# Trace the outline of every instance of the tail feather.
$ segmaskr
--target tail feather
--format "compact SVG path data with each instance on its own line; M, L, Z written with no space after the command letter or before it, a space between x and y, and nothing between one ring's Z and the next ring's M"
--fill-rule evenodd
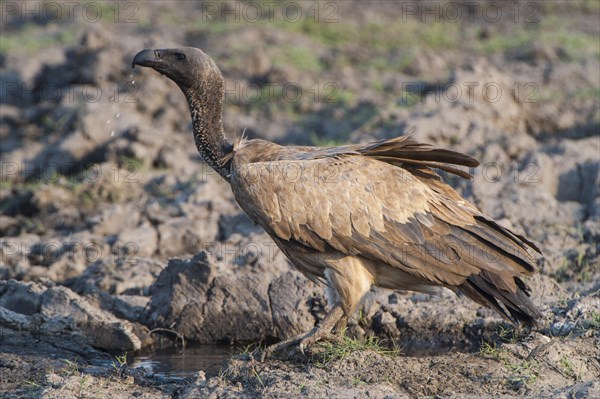
M513 324L524 324L528 326L537 326L537 321L542 315L530 298L530 290L520 278L514 277L517 288L515 292L511 292L497 288L493 281L494 276L490 273L479 273L481 274L469 276L466 280L459 288L460 291L473 300L483 305L491 308L495 310L504 318Z

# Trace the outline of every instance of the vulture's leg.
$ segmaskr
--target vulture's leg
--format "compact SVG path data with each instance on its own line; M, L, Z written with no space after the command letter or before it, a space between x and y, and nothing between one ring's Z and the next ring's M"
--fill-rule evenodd
M328 284L327 291L329 302L334 304L334 308L339 306L342 310L341 314L337 316L333 324L327 326L317 331L303 339L300 343L300 349L302 350L307 346L321 339L327 338L330 340L340 340L344 335L349 316L353 313L358 305L373 283L373 275L369 266L363 259L355 257L347 256L340 259L332 260L328 261L328 266L324 274ZM335 338L331 339L332 334Z
M338 321L335 326L333 330L334 334L338 336L341 340L342 339L345 333L348 321L349 316L348 315L344 313L340 319Z
M339 341L343 336L349 315L353 312L364 296L369 290L373 282L373 277L369 270L360 259L352 257L346 257L329 262L329 266L324 274L328 282L328 296L333 306L322 321L309 332L284 340L265 349L261 355L261 361L275 352L299 344L300 351L304 352L304 348L320 340Z
M326 315L322 321L307 333L303 333L272 345L265 349L261 354L261 361L263 361L272 354L276 352L292 346L300 345L300 349L303 351L308 344L316 342L319 340L325 340L334 341L339 340L339 337L333 334L332 331L337 322L343 317L344 312L340 305L335 305Z

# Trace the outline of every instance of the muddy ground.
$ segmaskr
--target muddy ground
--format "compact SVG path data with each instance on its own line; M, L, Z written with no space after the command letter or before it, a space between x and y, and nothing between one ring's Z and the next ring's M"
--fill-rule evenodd
M600 9L596 1L560 2L293 2L289 3L125 1L117 3L88 2L76 5L53 2L2 2L0 53L0 147L2 158L0 189L0 391L5 398L303 397L372 398L447 397L497 398L501 397L600 398L600 270L598 259L600 228ZM535 330L514 329L490 311L446 292L438 297L374 289L348 327L347 340L334 346L318 345L305 355L294 352L260 363L251 357L256 347L311 328L328 306L322 289L292 270L269 238L242 213L226 184L202 163L192 143L189 114L183 97L171 82L150 70L131 71L132 56L142 48L199 46L214 58L228 82L224 120L229 137L245 134L285 143L327 145L387 138L411 132L419 140L465 152L482 160L472 182L446 177L468 199L503 224L537 242L545 255L538 260L540 274L528 280L544 318ZM183 340L204 344L235 343L234 356L215 374L200 370L192 377L178 379L127 365L126 360L143 348L168 344L180 347Z

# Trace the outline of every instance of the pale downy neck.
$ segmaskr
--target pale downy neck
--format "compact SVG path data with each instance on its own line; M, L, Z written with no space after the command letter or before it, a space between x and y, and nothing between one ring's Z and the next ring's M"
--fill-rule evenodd
M231 155L233 150L233 146L225 137L222 120L223 85L216 82L200 84L197 88L182 89L187 99L191 115L193 128L193 134L196 146L200 154L204 161L225 179L229 181Z

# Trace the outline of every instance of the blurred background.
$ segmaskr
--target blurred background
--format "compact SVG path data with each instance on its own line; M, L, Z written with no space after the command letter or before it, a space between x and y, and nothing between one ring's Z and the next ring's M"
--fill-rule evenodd
M551 247L550 273L562 278L596 273L583 260L597 256L595 247L577 249L587 220L598 221L598 139L600 118L599 27L600 2L592 0L573 2L463 2L459 1L413 2L167 2L82 2L76 5L52 1L3 2L0 46L2 183L0 194L2 236L58 237L82 230L98 231L101 241L126 229L120 225L102 228L101 215L116 204L136 208L118 223L159 227L163 221L152 222L139 215L148 203L173 203L194 180L203 181L213 173L201 165L190 136L190 120L184 97L170 81L148 70L131 72L132 55L143 48L195 45L215 59L226 80L225 128L231 138L245 134L287 144L337 145L397 136L409 131L419 140L459 150L479 158L483 165L475 173L475 187L463 185L464 193L488 213L522 229L535 240ZM155 236L142 252L148 255L172 255L196 251L181 243L165 246ZM19 275L13 268L0 268L5 278ZM547 237L553 229L562 232L557 244Z
M1 278L22 281L53 281L86 298L96 298L117 317L146 326L160 326L173 322L153 303L151 286L171 256L188 258L204 249L219 274L279 277L290 269L265 234L246 218L234 202L228 186L201 162L192 141L189 112L184 97L172 82L150 70L131 70L131 60L140 49L191 46L202 48L222 70L226 83L224 122L228 137L266 138L282 144L331 145L363 142L411 133L418 140L468 153L482 161L471 182L448 177L448 181L485 212L540 245L545 257L538 262L545 280L563 299L590 296L600 288L598 256L600 229L600 1L482 1L322 1L318 2L164 1L2 2L0 49L0 137L1 165L0 194ZM222 327L207 332L179 325L185 336L205 341L252 340L284 334L247 329L245 334ZM598 321L591 304L581 317Z

